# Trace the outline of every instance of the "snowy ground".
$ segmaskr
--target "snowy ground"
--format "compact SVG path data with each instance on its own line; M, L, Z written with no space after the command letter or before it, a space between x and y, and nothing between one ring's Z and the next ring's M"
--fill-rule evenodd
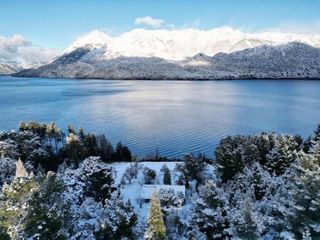
M147 219L148 213L149 203L140 201L140 195L142 187L144 183L143 168L148 167L156 172L156 179L155 184L163 184L163 175L161 169L165 163L170 170L172 185L174 185L177 179L178 173L174 171L176 164L180 164L183 162L140 162L141 167L137 178L133 179L131 183L128 183L121 187L121 191L123 196L125 200L130 200L138 215L140 219ZM115 173L115 184L120 185L121 183L121 179L127 168L134 163L124 162L117 163L113 163L109 165L114 169ZM186 193L186 198L185 200L186 204L184 208L187 208L190 202L190 194L188 189ZM208 166L207 171L208 175L212 175L214 171L213 166Z
M147 219L148 213L149 203L142 203L140 206L140 195L143 183L144 185L143 178L143 167L147 167L155 171L156 171L156 184L163 184L163 175L160 170L165 163L170 170L172 180L172 184L174 184L176 174L174 170L175 166L182 162L140 162L141 168L137 179L132 180L131 184L127 184L123 186L121 191L123 196L125 200L130 200L140 218L144 218ZM114 163L110 164L115 171L115 182L117 185L120 184L123 175L125 171L132 163L126 162L120 162L118 163Z

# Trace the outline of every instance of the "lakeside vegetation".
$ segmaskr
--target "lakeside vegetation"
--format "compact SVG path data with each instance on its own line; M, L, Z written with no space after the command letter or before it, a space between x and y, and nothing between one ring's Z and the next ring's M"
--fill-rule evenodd
M75 130L72 126L68 126L67 133L63 133L54 123L47 124L30 121L21 123L16 131L0 132L0 184L2 188L0 202L0 239L320 239L320 233L320 124L312 135L305 139L298 135L293 136L283 134L265 133L249 136L228 136L222 140L215 150L215 157L211 160L202 155L195 156L189 153L179 160L173 169L168 168L169 159L158 156L154 159L161 168L158 172L149 162L143 163L134 157L128 147L120 143L114 147L105 136L85 132L82 128ZM140 209L142 204L129 196L135 194L128 189L138 184L149 184L183 185L186 189L185 197L180 196L171 191L161 191L152 197L150 205L150 214L144 215ZM123 172L116 168L119 162L130 162Z

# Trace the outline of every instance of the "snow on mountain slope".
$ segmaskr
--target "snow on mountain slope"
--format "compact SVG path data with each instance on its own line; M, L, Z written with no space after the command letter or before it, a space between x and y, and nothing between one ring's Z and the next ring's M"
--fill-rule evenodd
M78 48L84 47L92 49L99 48L107 47L110 43L111 45L112 38L103 32L102 31L94 30L88 34L78 39L70 46L65 50L65 53L71 52Z
M20 70L22 69L20 68L15 67L17 66L11 65L11 64L4 61L5 60L0 60L0 74L11 74L16 72Z
M281 79L285 78L298 79L302 78L315 79L320 79L320 49L312 47L310 45L298 42L291 42L289 43L277 46L266 46L266 45L235 52L228 54L223 53L215 55L212 59L215 64L215 68L221 71L227 71L237 78L270 78Z
M295 41L307 44L314 47L320 48L320 35L297 34L276 32L246 33L242 31L228 27L221 27L208 30L189 29L161 30L134 29L114 38L101 31L97 30L93 31L78 39L65 50L62 54L58 56L59 52L51 49L42 48L30 42L20 35L14 35L11 37L0 37L0 74L9 74L21 69L34 68L53 62L53 59L59 59L65 62L75 61L80 58L82 62L86 62L92 64L115 59L121 59L121 64L125 60L121 57L136 58L148 58L168 60L170 65L173 61L182 61L201 53L211 57L219 53L230 53L245 49L258 47L263 45L274 46ZM186 65L192 67L204 66L208 65L206 61L192 59ZM138 64L142 64L142 59L140 59ZM86 49L84 54L82 49Z
M156 57L168 60L182 60L188 57L191 57L199 53L203 53L209 56L212 56L220 52L228 53L258 46L265 45L275 45L282 44L294 41L298 41L316 47L320 47L320 35L314 35L296 34L275 32L247 33L228 27L223 27L204 31L196 29L164 30L157 30L135 29L128 32L124 33L117 37L111 37L101 31L96 30L75 41L64 53L69 53L78 48L100 49L90 56L98 60L117 58L121 56L128 57Z
M63 55L48 64L35 69L22 71L16 76L42 77L121 79L215 79L238 78L320 78L320 48L320 35L308 35L270 32L256 33L245 33L226 26L205 31L194 29L170 30L155 30L135 29L113 38L100 31L94 31L77 40L65 51Z
M207 79L254 79L258 78L281 79L320 79L320 49L298 42L293 42L276 46L265 45L246 49L230 53L219 53L212 57L203 53L177 61L154 57L126 57L122 56L115 58L107 59L99 58L92 58L93 52L99 52L101 55L100 49L92 50L85 48L79 48L69 53L65 54L51 63L35 69L24 70L16 74L16 76L31 77L70 78L124 79L150 79L159 80L164 79L168 80L177 79L184 80Z

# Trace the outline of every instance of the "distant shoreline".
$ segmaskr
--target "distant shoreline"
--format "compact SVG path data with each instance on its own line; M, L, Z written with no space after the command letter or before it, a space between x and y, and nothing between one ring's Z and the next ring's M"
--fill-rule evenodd
M228 81L233 80L231 81L252 80L268 80L272 81L283 80L291 80L298 81L305 80L316 81L320 80L320 76L316 78L303 77L299 78L290 78L286 77L280 78L265 78L245 77L241 77L237 78L233 77L227 78L189 78L177 78L173 79L169 78L163 78L159 79L153 78L104 78L79 78L57 77L45 77L23 76L17 76L14 74L0 74L0 76L6 76L18 78L33 78L42 79L40 78L47 79L60 79L81 80L103 80L110 81L114 80L123 81Z

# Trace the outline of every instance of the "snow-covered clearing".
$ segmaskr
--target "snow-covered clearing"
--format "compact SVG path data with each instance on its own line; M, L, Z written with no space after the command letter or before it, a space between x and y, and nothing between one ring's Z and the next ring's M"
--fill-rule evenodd
M119 162L110 164L114 171L115 175L115 184L120 186L122 195L125 200L129 200L135 209L140 219L147 219L148 213L149 203L144 201L140 201L141 190L144 183L144 176L143 172L146 167L155 171L156 172L156 176L154 184L163 184L163 174L161 169L165 164L170 171L171 177L172 185L175 185L179 173L175 171L176 164L181 164L184 162L176 162L172 161L166 162L152 162L139 162L139 170L137 178L133 178L130 183L127 182L124 184L121 183L122 178L125 173L127 168L134 163L126 162ZM206 175L213 177L214 171L213 166L208 165L205 176ZM190 201L190 190L186 190L186 197L185 202L186 204L184 208L188 208ZM195 188L194 184L191 181L190 186L191 188Z
M163 175L161 169L165 163L169 169L172 177L172 183L174 183L176 173L175 173L174 169L176 165L183 162L139 162L140 168L138 176L136 179L132 179L131 183L127 183L121 186L121 191L124 199L130 201L134 207L140 218L143 218L147 219L148 213L149 203L145 202L140 202L140 196L142 187L144 183L143 169L146 167L151 169L156 172L156 178L155 180L156 184L163 184ZM115 184L119 185L124 174L127 168L134 163L126 162L116 162L109 165L114 169L115 173Z

